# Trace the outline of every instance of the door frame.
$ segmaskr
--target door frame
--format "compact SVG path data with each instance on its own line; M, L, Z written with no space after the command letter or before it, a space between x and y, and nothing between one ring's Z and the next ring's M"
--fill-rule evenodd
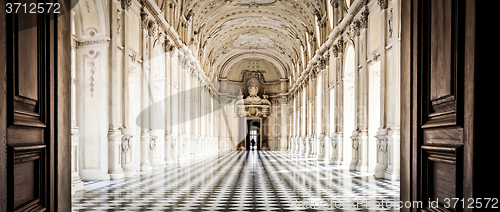
M248 121L251 120L259 120L259 146L261 150L262 148L262 121L263 121L262 117L247 117L246 121L247 121L246 125L247 125L245 129L249 129L248 126ZM247 136L245 136L245 149L247 149L246 145L247 143ZM249 133L248 131L247 134Z

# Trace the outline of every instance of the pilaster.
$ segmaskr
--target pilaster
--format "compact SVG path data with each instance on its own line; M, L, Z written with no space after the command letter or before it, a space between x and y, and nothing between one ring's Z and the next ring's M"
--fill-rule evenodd
M149 77L149 65L148 50L149 46L148 35L148 25L149 19L146 13L142 7L141 12L141 37L140 41L142 62L141 67L142 71L140 83L141 85L141 111L145 111L148 106L149 98L148 92L149 93L148 87ZM149 110L146 110L148 114L144 114L141 118L140 123L141 127L140 138L140 167L141 171L151 171L151 163L149 159L149 153L150 131L148 127L149 125Z
M120 123L118 111L116 108L120 108L120 92L119 88L121 87L119 76L119 65L117 59L117 53L118 39L110 39L109 60L110 81L109 86L109 114L108 141L108 174L110 174L110 179L114 180L117 179L123 179L124 175L120 160L120 148L122 136L119 129ZM121 11L118 9L119 5L115 2L111 0L110 4L111 8L111 20L117 20L121 14L114 11ZM111 28L116 29L118 24L117 21L111 21ZM116 30L110 30L111 37L118 37Z
M287 106L287 98L286 94L280 94L281 100L280 98L281 112L281 127L280 146L280 150L282 151L286 151L287 145L287 131L286 127L287 123L286 117L287 119L287 110L286 112Z

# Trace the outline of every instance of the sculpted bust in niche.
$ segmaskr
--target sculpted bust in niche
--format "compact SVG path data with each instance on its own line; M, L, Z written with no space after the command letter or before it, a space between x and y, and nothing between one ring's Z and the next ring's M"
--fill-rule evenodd
M259 88L250 80L249 79L250 85L248 88L249 96L245 99L244 100L244 104L247 105L271 105L270 101L266 99L262 99L258 96L257 95ZM267 96L266 94L265 96Z

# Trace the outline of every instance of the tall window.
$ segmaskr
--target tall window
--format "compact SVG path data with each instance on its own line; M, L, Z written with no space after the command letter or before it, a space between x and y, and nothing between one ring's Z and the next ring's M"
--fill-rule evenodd
M321 44L321 39L320 32L321 34L320 29L319 27L321 23L320 24L321 19L320 21L317 16L315 16L316 18L316 41L318 45L318 48Z
M332 6L330 2L330 0L327 0L327 5L328 17L330 24L330 28L332 31L334 27L333 22L333 10Z
M344 145L344 162L350 162L352 154L351 136L355 127L355 123L354 121L356 117L355 112L355 108L354 77L356 64L355 63L355 51L352 45L347 48L345 60L343 82L344 83L343 100L343 142L347 145Z
M352 0L345 0L344 3L345 9L348 10L349 9L351 4L352 4Z

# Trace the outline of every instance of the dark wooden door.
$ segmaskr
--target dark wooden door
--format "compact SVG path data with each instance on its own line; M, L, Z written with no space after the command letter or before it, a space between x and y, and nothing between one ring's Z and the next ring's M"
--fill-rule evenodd
M476 47L476 2L472 0L412 0L402 2L402 51L401 55L402 69L401 148L401 200L422 203L421 207L417 206L401 209L405 211L470 211L485 208L488 198L494 198L498 196L490 196L482 191L489 188L484 187L485 183L479 180L493 179L491 173L487 176L478 165L487 165L491 157L489 152L477 151L488 145L487 141L478 139L477 110L485 106L477 104L478 96L476 96L478 83L476 76L478 54ZM488 183L496 184L497 180L493 180ZM489 201L490 210L494 202Z
M18 12L6 12L7 3L21 2L29 5L33 3L46 3L34 0L22 1L3 0L0 9L1 58L0 101L0 131L1 135L0 158L0 211L57 211L58 197L66 195L67 191L70 187L70 167L60 168L58 164L63 165L68 161L69 143L69 88L69 70L70 58L60 56L64 54L69 55L70 46L69 33L69 13L62 8L58 10L67 14L43 13L30 13L29 9L25 12L22 5ZM68 2L59 1L62 7L69 6Z

